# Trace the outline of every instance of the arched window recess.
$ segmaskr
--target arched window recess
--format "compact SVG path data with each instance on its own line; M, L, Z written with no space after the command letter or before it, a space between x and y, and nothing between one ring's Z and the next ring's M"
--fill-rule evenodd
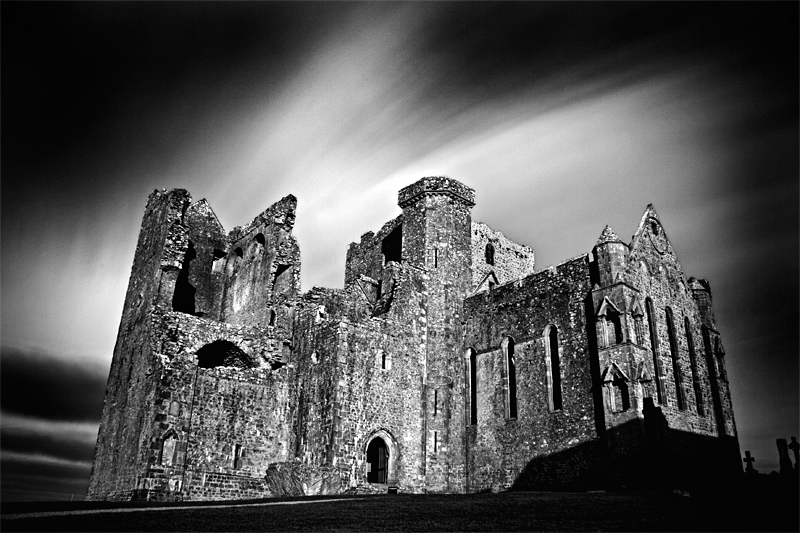
M491 265L495 265L495 249L492 243L488 242L485 248L485 260L486 264Z
M602 378L604 389L604 401L607 411L613 413L629 411L630 407L630 397L628 387L629 380L627 376L614 361L602 372Z
M616 305L606 296L601 303L596 313L601 347L606 347L624 342L624 331L621 318L622 313Z
M546 358L547 383L548 393L548 406L551 412L563 409L563 403L561 379L561 362L558 329L555 325L551 324L545 328L544 334Z
M505 337L501 344L501 348L505 365L505 380L506 418L511 419L517 419L517 413L516 367L515 352L515 341L510 337Z

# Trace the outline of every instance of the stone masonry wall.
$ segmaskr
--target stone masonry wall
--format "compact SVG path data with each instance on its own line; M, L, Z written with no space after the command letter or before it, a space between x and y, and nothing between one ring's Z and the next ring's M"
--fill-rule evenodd
M251 328L206 320L182 313L156 311L153 315L153 330L160 333L153 338L152 347L160 362L153 372L160 376L154 400L151 435L144 463L149 466L136 483L140 498L163 500L182 499L229 499L270 495L264 486L256 493L252 480L262 480L270 464L285 461L292 443L291 426L293 411L289 398L289 384L293 375L292 366L285 364L282 343L271 336L270 328ZM219 340L229 341L247 356L250 367L230 367L202 368L198 366L197 351Z
M385 493L389 484L400 487L404 491L419 491L421 486L420 429L420 409L421 385L418 316L420 305L416 303L413 278L418 275L414 269L407 272L401 268L398 274L397 293L402 305L393 306L387 314L354 322L345 315L349 307L341 303L363 298L356 287L344 294L332 293L327 301L320 292L313 306L303 304L296 317L295 339L298 356L297 400L298 410L296 431L298 436L296 456L306 464L334 467L339 471L341 490ZM387 484L368 483L367 444L379 434L390 448L389 468ZM326 313L320 314L319 308L324 308Z
M234 228L228 237L229 248L225 266L225 286L221 316L223 321L242 325L265 326L272 324L288 339L291 335L292 300L299 295L300 287L300 257L298 245L291 233L295 221L296 199L290 194L266 210L246 226Z
M532 248L509 240L500 231L494 230L484 223L472 221L472 230L471 246L472 256L472 290L488 290L490 281L494 282L494 278L486 278L491 271L496 278L496 284L502 284L512 280L519 279L533 273L535 269L534 252ZM491 242L491 252L487 252L487 247ZM493 260L493 264L489 264L489 260Z
M588 264L584 255L558 266L494 288L491 292L478 294L465 301L466 332L465 345L477 352L477 424L469 429L469 490L473 492L488 489L561 487L597 479L600 449L595 421L591 356L587 336L586 299L590 289ZM549 398L547 331L552 326L557 327L563 409L553 410ZM513 338L516 373L517 417L509 417L508 367L503 342Z
M164 286L174 285L187 245L182 217L190 201L189 194L185 190L153 191L148 200L138 241L110 372L87 499L129 499L146 464L141 461L148 445L150 420L156 383L150 377L156 362L150 348L151 325L149 314L152 305L166 293Z

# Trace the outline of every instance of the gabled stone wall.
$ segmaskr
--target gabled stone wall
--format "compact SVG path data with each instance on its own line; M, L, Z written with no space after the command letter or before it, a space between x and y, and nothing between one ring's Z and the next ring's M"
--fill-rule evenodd
M490 292L478 294L465 301L466 332L465 344L477 352L477 424L470 428L468 439L469 490L565 486L593 482L597 476L598 435L593 394L593 369L587 336L586 297L589 292L589 270L585 255L557 266L495 288ZM563 407L554 411L549 400L547 333L552 326L557 327ZM509 368L504 342L511 338L514 344L513 356L516 369L516 417L509 417L508 403L510 399Z
M472 291L484 291L489 290L490 285L502 284L512 280L519 279L533 273L535 269L534 250L528 246L516 243L505 237L502 232L494 230L484 223L473 221L471 237L472 267Z

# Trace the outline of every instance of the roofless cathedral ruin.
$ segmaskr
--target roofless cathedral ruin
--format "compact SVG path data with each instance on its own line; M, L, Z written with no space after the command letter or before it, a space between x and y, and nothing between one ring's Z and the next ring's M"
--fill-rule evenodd
M147 202L112 362L88 495L89 499L207 500L353 492L476 492L481 490L640 487L684 488L720 483L742 473L721 337L716 328L709 282L685 276L653 205L648 206L629 244L606 227L591 252L536 272L533 250L470 218L475 191L446 177L426 177L398 192L401 214L348 248L343 289L316 288L300 293L300 252L292 233L297 199L287 196L248 223L226 234L206 200L194 202L186 190L154 191Z

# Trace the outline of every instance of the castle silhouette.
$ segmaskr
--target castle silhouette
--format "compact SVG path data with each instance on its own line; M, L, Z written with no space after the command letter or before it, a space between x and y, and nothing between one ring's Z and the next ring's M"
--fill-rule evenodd
M148 198L112 362L88 494L88 499L204 500L353 492L470 492L507 489L600 488L623 486L686 488L725 482L742 474L742 468L720 334L716 328L709 282L685 276L655 208L648 205L629 244L606 226L592 251L536 272L533 250L470 218L475 191L447 177L426 177L398 192L401 214L348 248L343 289L316 288L300 293L300 250L292 233L297 199L287 195L249 223L226 234L206 200L194 202L186 190L155 191Z

